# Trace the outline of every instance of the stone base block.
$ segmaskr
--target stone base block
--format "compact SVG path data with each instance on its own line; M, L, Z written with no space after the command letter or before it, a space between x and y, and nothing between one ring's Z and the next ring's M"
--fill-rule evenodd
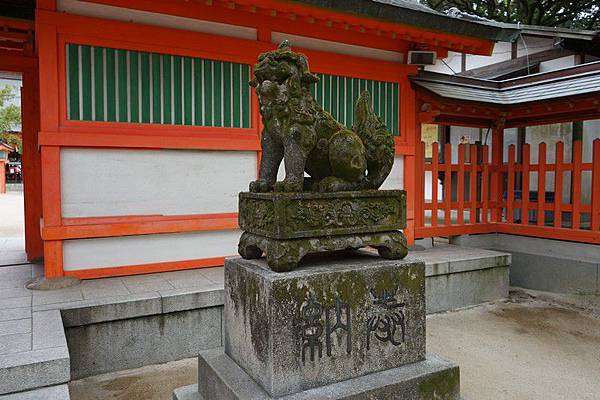
M268 193L239 193L239 226L244 232L238 246L239 254L246 259L258 259L265 253L269 267L278 272L290 271L296 268L299 262L306 254L372 246L378 249L382 257L390 259L400 259L405 257L407 253L406 239L400 230L406 228L406 192L397 190L367 190L330 193L307 192L293 193L272 192Z
M225 278L224 341L226 354L230 357L272 396L283 396L423 360L425 355L425 282L423 262L409 257L403 260L384 260L369 252L356 252L336 257L314 257L293 272L279 273L271 271L264 260L227 259L225 263Z
M212 349L199 353L199 384L177 389L174 393L174 400L270 400L276 398L280 400L363 400L460 400L459 368L455 365L429 353L425 360L400 367L374 373L281 397L272 397L266 392L230 358L220 349Z
M246 232L242 234L238 247L239 254L246 259L260 259L265 252L267 263L270 268L277 272L285 272L295 269L304 256L310 253L351 249L358 249L369 246L377 249L380 256L386 259L403 259L408 253L406 237L401 231L387 231L383 232L343 235L316 237L308 239L275 239Z

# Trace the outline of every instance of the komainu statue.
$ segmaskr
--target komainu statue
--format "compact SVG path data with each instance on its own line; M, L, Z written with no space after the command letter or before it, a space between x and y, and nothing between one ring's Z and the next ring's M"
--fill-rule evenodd
M258 179L250 184L250 192L240 193L239 220L243 232L238 248L240 255L247 259L260 258L266 252L268 267L279 272L292 270L307 253L324 251L354 249L369 246L376 248L382 257L393 259L404 258L407 253L406 239L400 229L405 228L406 195L402 190L378 190L391 171L394 160L394 138L372 108L370 94L364 91L356 102L353 128L349 129L337 121L317 104L309 89L319 78L310 72L306 56L292 51L288 42L284 41L276 50L262 54L254 70L254 79L249 83L256 88L264 127L262 134L262 155ZM283 159L286 179L277 182L277 173Z
M288 42L284 41L277 50L262 54L254 70L255 78L249 83L256 88L264 126L262 137L262 157L260 166L259 179L251 183L250 192L300 192L304 190L319 192L330 192L378 189L390 172L394 161L394 145L393 136L373 110L369 93L364 90L356 104L354 128L348 129L337 121L316 102L310 92L310 86L318 81L318 77L309 71L308 63L304 55L292 52ZM285 168L285 180L276 183L278 168L283 158ZM311 177L305 179L305 172Z

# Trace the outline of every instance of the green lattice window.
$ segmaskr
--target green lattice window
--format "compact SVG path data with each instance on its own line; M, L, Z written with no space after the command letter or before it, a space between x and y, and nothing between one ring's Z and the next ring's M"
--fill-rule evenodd
M316 85L311 86L311 92L319 104L335 118L349 127L353 125L354 111L354 105L360 93L366 89L371 93L372 100L375 113L381 117L390 131L395 135L399 135L399 87L398 83L370 80L323 74L317 74L321 80Z
M250 65L241 64L190 57L72 44L66 44L67 92L67 118L71 120L129 122L184 125L249 128L251 124L250 90L248 83L250 76Z

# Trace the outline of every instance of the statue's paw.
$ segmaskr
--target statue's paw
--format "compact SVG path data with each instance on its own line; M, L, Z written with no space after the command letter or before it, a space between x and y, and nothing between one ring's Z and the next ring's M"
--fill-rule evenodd
M274 192L302 192L303 190L304 180L297 181L285 179L283 181L279 181L274 184Z
M249 188L250 192L259 193L265 192L269 192L272 188L270 184L267 181L258 179L260 180L253 181L250 183Z

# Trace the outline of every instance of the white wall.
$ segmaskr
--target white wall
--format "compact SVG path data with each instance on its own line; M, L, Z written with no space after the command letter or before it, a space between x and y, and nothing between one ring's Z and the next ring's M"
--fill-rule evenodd
M600 138L600 119L595 120L584 121L583 126L583 136L582 151L583 149L582 161L586 163L592 162L593 158L593 141ZM591 204L591 180L592 176L591 172L584 172L582 175L582 190L581 199L583 204Z
M466 69L468 70L493 64L511 59L512 43L499 42L495 44L492 56L466 55ZM519 57L536 53L554 48L554 39L529 36L524 36L518 39L517 44L517 56ZM436 64L432 66L426 66L425 70L439 73L452 74L461 72L461 53L449 52L448 57L444 59L445 63L449 65L449 67L440 60L437 60ZM564 61L559 63L558 68L562 68L574 64L564 65ZM549 64L544 71L552 66Z
M391 172L382 185L380 189L393 190L391 189L402 190L404 187L404 157L400 155L396 155L394 163Z
M170 262L227 256L237 254L237 244L242 231L236 230L145 235L118 237L68 240L63 242L64 267L66 271L146 264L153 263Z
M238 192L246 190L250 181L256 179L256 152L242 151L138 150L63 148L61 152L61 182L62 212L64 217L88 217L134 215L178 215L237 212Z
M575 54L570 56L564 57L540 63L540 68L539 72L546 72L555 70L569 67L577 65L576 58Z
M506 61L511 59L511 54L512 44L505 42L499 42L495 45L492 56L467 55L466 66L467 70L481 67L495 63Z
M425 67L425 70L435 72L447 74L452 74L461 72L461 53L454 52L448 51L448 57L444 59L437 59L435 65Z

